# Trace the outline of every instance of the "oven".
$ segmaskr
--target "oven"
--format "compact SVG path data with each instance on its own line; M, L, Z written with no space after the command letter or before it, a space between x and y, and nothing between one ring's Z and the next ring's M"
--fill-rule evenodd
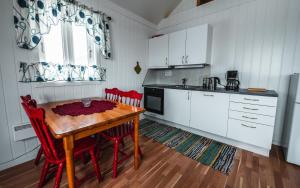
M158 88L153 88L145 87L144 90L144 107L146 110L147 111L163 115L164 113L164 89Z

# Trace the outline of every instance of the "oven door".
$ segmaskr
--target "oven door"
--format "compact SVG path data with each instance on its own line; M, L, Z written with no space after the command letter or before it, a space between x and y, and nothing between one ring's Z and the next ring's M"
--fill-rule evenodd
M144 88L144 107L147 111L163 115L164 113L164 89L156 88Z

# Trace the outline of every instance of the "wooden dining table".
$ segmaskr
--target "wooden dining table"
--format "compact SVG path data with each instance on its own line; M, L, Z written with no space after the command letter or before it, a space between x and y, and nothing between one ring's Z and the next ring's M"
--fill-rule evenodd
M59 139L63 139L63 143L65 152L66 160L66 169L69 186L71 188L76 187L74 182L75 178L73 156L74 141L84 138L109 129L128 122L133 121L134 127L134 168L138 170L139 164L138 148L139 142L138 136L139 126L139 115L145 111L142 107L136 107L120 103L117 103L115 108L100 113L96 113L89 115L71 116L67 115L63 116L57 114L52 111L52 109L59 105L81 101L79 100L72 100L57 102L53 102L37 105L45 110L45 119L54 138ZM93 98L93 100L103 100L105 99L99 98Z

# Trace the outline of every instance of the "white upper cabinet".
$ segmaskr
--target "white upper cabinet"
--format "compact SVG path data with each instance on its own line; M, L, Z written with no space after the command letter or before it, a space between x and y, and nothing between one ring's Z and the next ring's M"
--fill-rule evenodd
M162 36L153 38L149 40L149 67L152 68L164 68L168 67L168 35L164 35Z
M164 119L172 122L186 126L190 125L189 124L190 114L190 91L184 90L169 89L165 89L164 92Z
M183 31L179 31L169 34L169 65L181 65L185 64L185 56L186 46L185 48L186 42L186 30L181 30Z
M187 34L186 43L186 63L189 64L210 64L211 45L212 39L212 33L211 29L208 24L204 24L206 25L201 25L196 27L190 28L186 30Z
M202 25L184 30L179 31L169 34L169 65L189 65L206 64L210 64L211 45L212 41L212 32L211 27L207 24Z
M229 105L229 94L209 92L192 91L191 102L191 112L190 127L198 129L207 132L212 133L217 135L226 136L227 132L228 111Z

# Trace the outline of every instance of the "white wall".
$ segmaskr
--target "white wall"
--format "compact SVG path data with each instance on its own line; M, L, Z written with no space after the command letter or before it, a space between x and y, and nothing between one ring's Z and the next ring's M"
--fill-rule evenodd
M275 90L279 93L278 108L275 131L273 138L273 143L280 144L282 131L284 127L284 116L289 77L287 76L295 72L300 72L300 0L217 0L199 7L194 7L190 6L192 0L183 0L183 1L171 15L171 16L161 21L158 27L159 29L158 33L167 33L190 27L201 24L208 23L213 26L212 64L211 71L213 75L221 77L224 83L225 72L230 69L235 69L239 70L242 87L262 87ZM186 10L180 13L180 9Z
M113 55L113 60L106 60L102 59L100 63L107 68L107 81L103 82L91 82L88 84L58 85L51 85L42 88L40 84L18 83L19 61L30 62L34 62L38 61L38 54L37 49L32 51L21 49L16 46L14 38L15 34L13 25L12 0L2 0L0 8L0 19L1 23L0 32L0 63L0 106L1 104L0 113L0 170L17 164L33 158L36 151L28 154L16 160L14 159L36 147L38 143L36 138L17 142L13 141L13 128L14 126L28 122L28 120L20 105L19 98L20 95L30 94L40 102L62 100L85 97L101 96L104 87L118 87L122 89L135 89L141 91L141 86L146 72L148 55L148 39L155 31L155 26L147 21L113 4L106 0L85 0L84 3L94 8L103 11L114 19L111 24ZM137 76L133 69L137 61L139 61L143 71ZM14 160L8 163L4 163L10 160Z

